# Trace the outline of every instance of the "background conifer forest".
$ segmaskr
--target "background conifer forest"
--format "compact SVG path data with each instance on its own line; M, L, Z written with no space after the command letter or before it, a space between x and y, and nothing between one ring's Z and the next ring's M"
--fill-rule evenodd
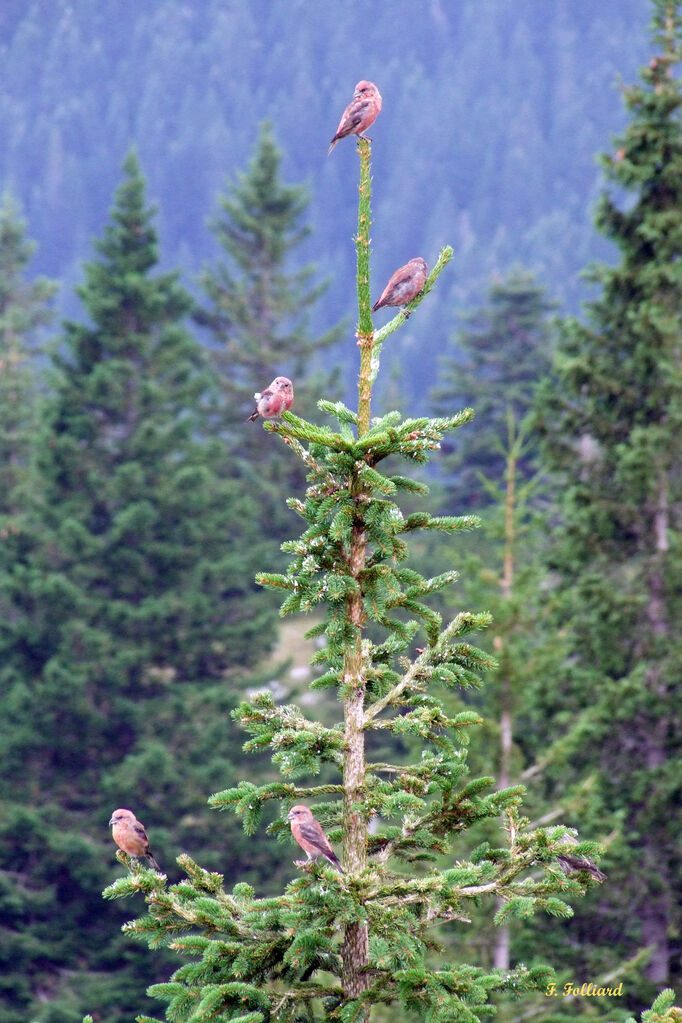
M0 1023L353 1021L673 1023L682 1020L682 645L682 4L677 0L440 0L337 3L332 0L116 0L6 0L0 7L0 877ZM384 104L365 141L344 138L328 157L328 143L359 79L376 81ZM286 815L295 804L310 805L345 868L301 860ZM427 260L429 279L408 310L370 310L393 271L417 255ZM116 807L130 807L145 824L160 873L116 850L107 822ZM281 420L246 422L258 393L280 374L293 379L296 402Z

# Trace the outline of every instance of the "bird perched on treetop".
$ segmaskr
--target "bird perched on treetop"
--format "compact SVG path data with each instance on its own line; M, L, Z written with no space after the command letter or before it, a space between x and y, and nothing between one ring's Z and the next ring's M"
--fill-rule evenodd
M301 848L305 851L309 860L324 857L341 873L345 873L322 828L308 807L301 805L295 805L288 813L287 818L290 822L292 835ZM306 861L294 861L298 863Z
M416 257L394 272L380 297L372 308L372 313L385 306L403 306L413 299L424 287L428 274L428 268L424 258ZM406 317L409 312L405 312Z
M108 825L112 826L112 836L117 845L126 853L136 859L143 857L147 858L152 868L160 872L161 868L152 854L149 841L143 824L137 819L132 811L120 807L114 811Z
M254 421L260 416L267 418L272 418L280 416L282 412L290 409L294 400L294 394L292 382L288 378L280 376L274 379L264 391L255 393L256 406L246 422Z
M328 155L340 139L352 134L365 138L364 132L375 120L382 108L382 98L375 84L362 79L355 87L353 98L343 113L336 132L332 140L328 151Z

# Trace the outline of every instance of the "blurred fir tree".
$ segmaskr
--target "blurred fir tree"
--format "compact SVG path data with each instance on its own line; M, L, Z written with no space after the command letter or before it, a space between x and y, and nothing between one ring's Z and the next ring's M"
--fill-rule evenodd
M581 909L577 926L587 945L566 936L566 956L578 975L590 975L598 949L602 965L645 946L650 951L645 983L630 992L636 1004L646 1004L657 985L680 982L682 920L679 899L682 882L679 806L682 799L681 647L678 624L682 613L682 193L682 90L675 69L682 57L682 13L676 0L653 0L655 55L641 73L641 83L623 89L630 120L613 153L601 161L615 194L604 193L597 210L596 225L620 250L619 265L594 267L590 276L601 292L587 307L587 323L565 320L555 368L557 378L544 388L538 414L548 462L554 473L561 530L554 530L553 566L564 585L562 625L572 630L572 656L561 678L548 680L536 691L539 713L548 715L545 735L558 738L585 707L593 707L588 728L565 745L565 758L549 779L559 793L577 775L594 772L597 782L591 803L594 822L603 829L618 825L620 833L608 852L609 883Z
M475 406L476 416L472 428L447 442L444 449L442 474L446 476L449 494L459 507L480 509L491 497L480 476L481 472L490 480L501 480L505 472L505 448L509 413L518 425L531 406L533 385L547 373L551 362L552 340L548 315L556 306L531 271L518 266L490 284L487 295L487 304L471 312L454 339L455 352L443 357L439 385L431 391L436 412L454 405ZM525 450L517 468L521 481L533 475L532 459Z
M228 1020L246 1023L324 1019L359 1023L383 1005L438 1023L487 1019L495 992L542 989L552 974L546 968L497 970L469 962L452 963L435 934L444 924L467 932L470 905L502 899L499 921L544 910L559 917L571 914L561 896L582 894L591 881L586 870L567 878L559 866L567 829L528 829L519 817L520 788L492 789L492 778L469 778L465 752L468 730L481 721L474 711L447 715L439 692L474 687L491 661L467 637L488 623L488 615L460 612L446 626L424 600L454 581L450 571L429 579L404 566L407 537L416 530L458 533L476 524L470 516L434 517L423 511L404 515L394 497L426 488L405 476L382 473L378 467L391 455L422 465L447 432L468 422L470 410L438 418L405 419L397 411L371 421L371 400L382 344L406 319L402 311L375 334L371 320L369 278L370 179L369 140L360 140L361 177L357 240L360 370L357 414L338 402L319 401L319 409L336 421L334 427L319 426L290 413L264 427L272 443L278 435L309 469L306 499L291 498L290 505L307 523L301 537L284 545L294 560L285 574L262 574L262 583L285 595L282 614L323 609L325 619L307 634L327 639L314 661L326 669L312 686L337 689L344 720L327 728L295 706L279 706L268 691L242 703L234 715L251 735L246 751L270 749L284 780L261 786L247 780L212 797L213 806L236 810L249 834L256 832L264 805L278 800L281 812L268 830L291 849L286 811L303 799L320 800L315 808L333 843L343 841L343 875L324 863L298 863L301 873L277 897L261 898L243 882L227 893L220 875L206 871L187 855L178 860L188 876L170 887L162 876L138 866L106 890L108 899L144 892L150 912L127 926L129 932L154 947L169 946L185 961L168 982L156 985L151 992L167 1004L167 1020ZM375 740L388 736L414 740L422 752L417 760L376 761ZM504 814L507 831L472 851L468 842L471 825ZM414 310L434 285L453 250L444 250L423 291L408 307ZM335 767L337 780L311 785L323 764ZM447 853L449 865L441 871L435 861ZM413 651L421 630L423 647Z
M303 485L304 476L299 466L280 456L260 429L249 428L245 434L242 426L254 406L254 393L263 390L277 376L286 375L294 381L296 410L304 415L313 412L319 393L329 393L336 375L323 367L326 350L341 337L342 327L335 327L316 337L310 334L311 313L328 286L326 282L314 284L314 266L291 269L292 254L311 232L302 221L310 199L304 186L283 184L280 173L281 157L268 122L264 123L247 171L219 198L220 211L210 225L227 258L203 270L200 280L207 301L195 311L197 322L209 329L229 414L225 423L253 495L257 497L263 529L277 537L295 521L284 505L287 494Z
M41 277L30 281L26 272L35 247L26 237L26 226L12 197L5 193L0 204L0 643L4 656L11 644L23 642L20 608L25 581L24 565L34 537L29 515L31 496L36 490L31 456L37 424L38 382L35 370L35 333L52 319L50 302L57 285ZM0 798L0 833L15 831L13 856L5 856L5 843L0 837L0 917L4 923L0 931L0 1019L18 1019L18 1007L31 997L31 977L24 969L28 955L37 951L39 938L35 933L28 937L31 917L49 898L44 887L30 882L32 865L26 823L31 813L18 817L4 799L6 790ZM15 728L5 660L3 656L0 708L7 729ZM6 1000L12 1006L11 1015L3 1015ZM0 764L6 766L0 751ZM26 727L20 734L26 739Z
M492 480L480 475L488 501L482 515L482 543L460 564L460 587L467 602L490 608L492 623L487 644L496 661L485 687L450 698L445 704L450 713L473 708L483 717L483 726L473 734L467 760L473 772L489 769L492 756L499 788L521 784L527 787L525 805L532 816L532 827L546 827L560 822L581 827L581 833L596 842L605 838L604 822L591 818L594 778L576 774L559 790L545 786L545 775L564 763L567 744L572 746L590 728L592 708L574 714L570 729L554 741L538 708L537 694L547 680L561 677L569 653L567 632L557 625L546 561L549 542L547 495L542 472L529 479L522 465L537 461L539 438L533 434L531 413L518 423L509 409L507 438L490 437L491 445L506 461L502 480ZM495 928L483 905L471 910L472 928L466 935L455 934L449 945L457 959L475 952L477 962L504 970L522 961L531 967L545 962L557 970L556 990L562 993L564 982L575 983L576 972L566 961L565 941L575 942L579 925L574 919L562 926L545 917L519 918ZM563 999L555 1008L543 990L525 1000L524 1014L543 1022L582 1018L620 1023L629 1015L622 998L592 994L589 999ZM589 976L595 990L615 989L621 981L627 986L642 967L642 956L621 962L596 947L592 952L593 969ZM583 869L599 882L605 879L590 857L575 857L571 833L566 834L559 862L568 875ZM497 997L497 1019L504 1023L520 1018L515 997ZM481 843L493 843L499 822L488 820L477 824L471 834ZM579 932L584 957L592 941L589 932Z
M26 238L26 225L20 214L18 206L9 193L5 193L0 200L0 514L11 518L19 512L17 489L25 485L32 437L36 424L37 379L34 364L36 331L50 322L53 315L50 301L57 289L57 284L44 278L26 279L26 270L36 246ZM18 526L6 521L1 528L4 533Z
M236 703L244 676L275 641L275 611L252 582L260 550L256 510L242 479L230 478L224 445L215 427L221 416L214 375L202 350L184 326L192 302L173 273L157 273L157 238L136 157L129 155L109 223L79 290L86 322L65 324L36 446L38 485L29 515L31 544L21 560L3 567L0 678L0 883L4 925L0 933L0 956L5 966L0 1011L2 1022L39 1017L42 1023L80 1020L84 995L102 1021L127 1020L150 980L148 969L131 957L120 934L121 911L101 905L98 894L111 870L114 850L105 825L114 807L132 805L152 827L157 854L163 863L191 837L214 865L277 871L272 861L260 861L234 828L222 828L195 807L228 778L239 755L225 730L215 727Z
M530 273L517 268L490 286L489 305L473 312L468 319L478 330L464 335L468 360L458 378L456 360L449 359L449 386L436 388L432 394L439 406L458 386L477 409L480 401L489 412L483 420L476 417L479 432L469 445L463 439L454 460L459 469L450 480L451 494L441 499L441 507L461 495L467 502L474 491L479 497L471 510L481 510L481 527L463 555L453 547L447 560L460 570L459 588L467 605L490 608L493 624L484 643L497 661L484 688L451 696L446 706L453 713L465 707L479 711L484 725L473 734L467 761L474 772L489 770L492 755L498 786L529 783L526 804L538 824L547 825L560 820L576 824L590 797L589 779L577 778L558 796L533 783L562 751L554 749L535 707L536 679L557 678L566 658L566 636L553 619L545 558L548 545L549 496L539 463L540 440L533 430L533 394L547 368L552 345L547 313L552 307ZM496 928L482 906L472 911L472 933L452 939L452 954L460 958L474 948L479 962L502 969L521 961L528 963L548 962L561 971L565 960L561 941L555 939L556 922L542 918L515 920ZM612 1023L628 1014L607 999L592 999L589 1016L604 1010ZM499 1020L516 1020L518 1009L512 1000L499 998L497 1007ZM493 841L498 821L484 821L473 831L480 841ZM547 1001L543 992L537 1004L528 1010L535 1018L546 1019ZM482 345L480 381L476 373L476 337ZM585 728L585 716L577 716L575 729ZM430 563L436 559L432 544L427 554ZM601 838L601 828L590 838Z

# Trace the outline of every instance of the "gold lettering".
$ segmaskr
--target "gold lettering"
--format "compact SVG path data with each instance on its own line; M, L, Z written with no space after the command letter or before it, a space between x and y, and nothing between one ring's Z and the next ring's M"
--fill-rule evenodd
M598 987L594 982L584 982L579 986L572 982L568 981L563 986L562 992L564 997L570 996L579 997L622 997L623 991L623 984L621 981L616 988L612 988L604 986ZM557 992L555 983L550 983L545 992L546 996L556 996Z

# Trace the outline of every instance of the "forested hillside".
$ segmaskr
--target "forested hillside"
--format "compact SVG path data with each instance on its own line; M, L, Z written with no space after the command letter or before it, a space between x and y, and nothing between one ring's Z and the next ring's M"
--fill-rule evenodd
M118 0L114 6L81 0L5 0L0 9L0 187L10 187L23 205L31 236L38 240L37 269L65 282L60 305L73 313L72 285L92 237L100 232L123 155L135 144L154 199L159 202L164 263L183 269L188 287L215 247L206 226L226 177L246 165L260 121L269 118L284 151L284 177L310 184L313 231L305 253L333 282L318 317L321 329L348 313L347 279L352 271L352 217L343 226L334 213L353 204L352 145L341 146L327 159L326 145L357 80L366 76L380 84L385 107L373 133L380 142L373 171L382 182L373 210L377 245L373 268L379 288L395 267L420 253L431 266L442 243L454 246L453 270L437 309L425 310L426 329L419 341L410 330L400 344L402 370L408 370L414 392L430 383L431 354L441 351L457 312L482 296L489 278L517 261L535 269L548 291L574 308L585 292L578 275L589 261L610 251L591 229L590 212L600 180L594 154L624 122L616 77L629 81L645 58L649 7L647 0L516 0L442 0L339 3L334 0L234 0L145 0Z
M680 984L682 845L680 841L682 510L682 0L422 0L186 0L6 0L0 6L0 939L0 1023L155 1023L146 1013L201 1023L522 1023L633 1023L664 987ZM361 77L379 84L384 106L365 140L345 139L326 155L339 117ZM147 826L161 874L117 852L106 823L116 806L134 809ZM391 273L419 253L432 271L403 316L393 307L370 311ZM283 418L247 420L255 394L284 373L293 380L295 403ZM293 809L302 800L320 816L323 862L291 861L310 840ZM643 1021L680 1023L671 991ZM564 996L564 984L597 985L597 993Z

